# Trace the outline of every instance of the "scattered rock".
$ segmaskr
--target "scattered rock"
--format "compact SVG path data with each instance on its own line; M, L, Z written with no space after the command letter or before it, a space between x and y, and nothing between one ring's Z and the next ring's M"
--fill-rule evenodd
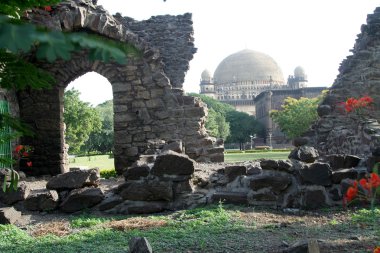
M302 146L307 145L309 140L307 139L309 138L303 137L297 137L293 139L293 144L295 147L299 147Z
M182 140L172 140L174 141L170 141L165 145L163 146L162 151L163 152L170 150L178 153L183 153L183 147Z
M60 208L61 210L65 212L70 213L82 210L86 208L89 208L94 206L100 202L104 199L104 195L100 188L82 188L80 189L76 189L71 191L67 198L61 203Z
M313 162L318 158L319 154L317 150L313 147L305 146L300 146L302 147L298 147L292 150L288 157L289 159L293 159L301 161L308 163L312 163Z
M20 212L16 210L12 207L3 207L5 208L0 208L0 224L15 224L21 217L21 212Z
M148 176L150 171L150 167L146 163L142 163L139 161L137 161L123 173L123 175L125 178L125 180L138 180L142 178L142 177L146 177Z
M57 192L53 190L41 189L37 190L33 190L26 200L24 202L24 206L27 210L34 211L48 211L56 209L59 203L59 197Z
M58 175L51 178L48 182L46 186L47 189L60 191L64 190L68 190L82 188L88 186L99 186L100 174L98 168L92 168L94 169L73 171Z
M178 153L173 151L168 151L158 156L150 173L153 175L161 176L165 174L172 175L190 175L194 173L195 167L195 161L189 158L187 155Z
M123 202L123 199L118 195L112 195L107 197L99 204L98 208L101 212L102 211L108 210L113 208L117 205Z
M279 174L261 174L263 175L258 175L253 177L249 179L250 181L250 188L255 191L259 190L260 189L270 187L274 192L278 193L285 190L291 183L292 181L290 177L288 176L283 175Z
M331 106L323 104L324 105L319 105L317 109L317 112L320 117L326 116L330 114L332 111Z
M170 181L165 182L157 181L145 181L141 182L135 181L130 181L132 182L127 182L122 185L120 185L118 190L119 194L122 198L126 200L143 201L151 201L162 200L169 201L173 200L173 183Z
M3 192L2 188L1 190L0 188L0 202L2 202L6 204L11 205L19 201L25 200L28 196L30 192L30 188L26 183L22 182L18 185L17 191L12 190L8 192Z
M149 243L148 240L144 237L133 237L129 242L129 252L132 253L153 253L152 248Z
M303 190L303 194L301 202L302 202L302 207L305 209L313 210L321 208L326 207L328 206L326 192L324 187L312 186L309 187Z
M355 169L343 169L336 171L332 172L332 181L334 184L338 184L344 179L348 178L353 179L357 179L358 177L358 171Z
M320 185L327 186L331 185L331 174L332 174L330 165L326 163L313 163L312 165L306 166L302 169L298 170L298 172L301 178L301 183L303 184L316 185Z

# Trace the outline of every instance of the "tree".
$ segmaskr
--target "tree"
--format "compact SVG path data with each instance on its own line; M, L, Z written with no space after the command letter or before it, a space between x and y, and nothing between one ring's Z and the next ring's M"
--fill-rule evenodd
M318 105L324 96L322 95L315 98L308 98L302 97L299 99L289 97L284 100L284 104L282 106L282 110L274 110L269 113L274 122L280 127L281 131L285 133L288 138L293 138L298 137L308 130L312 123L318 119L317 109Z
M112 152L114 142L113 113L113 101L109 100L99 105L95 108L100 116L102 123L101 130L98 132L92 132L90 135L88 140L84 146L89 151L97 151L103 153L107 153Z
M233 143L239 143L240 149L243 149L244 145L243 144L250 140L250 135L256 134L259 135L263 135L264 129L262 125L257 121L255 117L243 112L233 111L229 111L226 118L230 125L230 129L231 135L227 138L226 142Z
M224 139L224 140L229 136L230 132L230 126L223 115L221 113L217 112L212 108L208 110L208 117L206 123L206 128L210 133L210 135L215 137Z
M89 103L81 101L79 97L80 93L79 91L73 88L65 92L64 101L64 121L66 125L66 141L69 145L69 152L74 153L78 153L82 147L88 139L91 133L95 132L99 132L101 128L101 120L99 115L95 108L91 107Z

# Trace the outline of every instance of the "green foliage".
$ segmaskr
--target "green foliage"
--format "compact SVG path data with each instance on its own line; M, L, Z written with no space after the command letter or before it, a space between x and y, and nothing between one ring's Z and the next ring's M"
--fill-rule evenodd
M70 224L72 228L87 228L95 226L103 223L110 220L110 219L105 218L86 215L79 215L81 216L74 217L71 219Z
M317 108L323 96L320 96L316 98L306 98L302 97L299 99L289 97L284 100L284 105L282 105L282 110L275 110L271 111L270 115L275 123L276 123L285 134L289 138L293 138L298 137L308 130L312 123L318 119Z
M102 122L102 126L100 131L94 132L91 133L88 140L85 145L87 152L91 151L95 151L99 152L103 154L107 153L112 152L113 148L114 140L113 117L113 101L109 100L99 105L95 108L99 114Z
M3 88L21 90L30 87L34 89L46 88L51 86L55 82L52 76L46 72L38 68L34 65L25 61L17 55L8 52L0 48L0 71L1 69L0 78L0 86Z
M226 118L230 125L230 131L231 133L226 142L239 143L241 144L250 141L250 135L256 134L259 135L263 135L264 130L262 125L258 122L254 116L251 116L246 113L235 111L229 111Z
M80 93L78 90L72 89L65 92L64 101L64 121L66 124L66 141L69 145L69 152L74 153L74 154L80 152L80 149L85 143L88 139L91 133L100 131L101 127L101 120L99 115L95 108L92 108L89 103L81 101L79 97Z
M100 172L100 177L103 178L107 179L112 178L114 178L118 176L117 171L116 173L115 169L101 169Z
M212 108L208 110L208 117L205 126L207 130L209 130L211 136L220 138L225 139L229 136L230 132L230 127L224 116L220 113L217 112Z

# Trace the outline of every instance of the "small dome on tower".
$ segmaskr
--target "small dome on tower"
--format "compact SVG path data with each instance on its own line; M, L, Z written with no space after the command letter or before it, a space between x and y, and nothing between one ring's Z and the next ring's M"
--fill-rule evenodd
M211 74L209 70L206 69L202 72L201 77L202 81L210 81L211 79Z
M306 76L305 70L300 66L297 66L294 71L294 76L297 77L301 77L305 78Z

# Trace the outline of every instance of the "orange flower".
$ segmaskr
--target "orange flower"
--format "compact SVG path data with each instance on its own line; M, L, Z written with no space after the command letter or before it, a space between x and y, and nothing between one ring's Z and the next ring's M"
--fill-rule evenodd
M380 253L380 246L378 246L374 249L373 253Z
M44 10L49 12L52 11L52 10L51 6L46 6L45 5Z
M28 167L32 167L32 163L33 162L29 161L26 163Z
M370 184L373 188L376 188L380 186L380 179L379 175L375 173L371 173Z
M356 188L355 186L353 187L349 187L346 193L346 195L347 201L351 201L357 194L358 193L358 189L356 185Z
M22 154L23 157L28 157L29 155L30 154L26 151L25 150Z
M15 152L18 153L24 148L23 145L18 145L17 147L16 145Z
M360 179L359 183L364 189L369 190L370 190L371 186L371 185L367 180L363 178L364 179Z

